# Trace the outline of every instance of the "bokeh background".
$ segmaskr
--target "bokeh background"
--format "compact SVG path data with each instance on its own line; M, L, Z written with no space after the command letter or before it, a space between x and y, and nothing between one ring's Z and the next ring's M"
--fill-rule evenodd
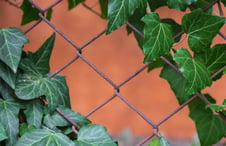
M118 84L132 74L138 69L143 66L143 60L144 56L137 43L133 35L127 35L125 25L109 35L104 35L83 50L83 55L105 74L114 82ZM179 106L177 101L166 80L159 77L161 71L161 67L150 72L144 71L126 84L122 86L120 92L125 97L145 114L149 118L156 123ZM69 86L71 101L71 105L74 110L82 114L86 114L113 94L113 87L111 86L85 63L79 59L60 73L65 75ZM97 34L105 29L107 25L107 21L102 19L87 9L80 5L68 12L66 0L54 7L51 22L69 37L73 41L80 46ZM96 123L105 125L110 133L115 134L119 134L128 129L135 135L142 135L140 136L150 135L153 131L152 127L123 103L120 99L116 98L113 101L106 105L88 118ZM192 139L195 133L195 127L194 123L188 116L189 113L187 108L184 109L171 118L160 127L160 132L170 138L183 139ZM54 72L76 55L76 50L60 36L57 34L55 45L51 59L51 71ZM20 26L21 18L23 14L21 10L0 0L0 28L9 27L18 27L25 31L32 23L24 26ZM46 23L42 22L30 32L26 34L31 42L23 47L25 50L34 51L54 32ZM207 87L202 93L209 92L217 101L217 103L222 103L226 96L226 76L224 75L221 80L214 82L211 87ZM181 25L181 18L184 13L176 10L172 10L164 7L157 10L162 18L174 18ZM99 11L98 0L86 0L88 5ZM35 1L40 4L41 8L46 7L54 1L39 0ZM216 36L213 44L220 43L225 43L222 37ZM187 47L186 39L184 42L174 48ZM226 35L226 27L222 27L221 31ZM214 13L218 14L217 8ZM226 13L225 7L224 12Z

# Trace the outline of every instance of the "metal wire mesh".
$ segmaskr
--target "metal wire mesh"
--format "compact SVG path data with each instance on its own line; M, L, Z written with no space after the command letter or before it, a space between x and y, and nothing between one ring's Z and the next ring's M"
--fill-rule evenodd
M53 77L62 71L66 68L70 69L70 65L77 61L79 59L81 60L88 66L93 70L111 86L113 87L113 94L100 104L87 113L86 116L88 117L95 113L102 108L107 104L113 101L113 99L117 98L119 99L134 112L138 115L147 123L153 128L153 133L149 133L151 134L145 138L138 143L137 142L137 146L141 146L151 139L153 136L158 136L158 132L159 126L163 124L168 122L166 121L171 118L189 104L197 98L204 100L207 104L209 103L207 99L201 93L197 93L192 97L184 103L176 108L170 113L156 123L151 120L146 114L142 113L140 109L133 105L120 91L121 87L128 83L129 81L138 76L145 70L152 65L152 62L145 64L137 70L132 74L117 84L109 77L102 71L97 67L82 53L86 50L82 50L92 44L97 39L105 34L105 30L100 31L100 32L82 45L80 46L78 45L66 35L57 27L49 20L45 16L45 12L60 4L61 0L57 0L48 6L47 8L43 9L37 4L32 0L28 0L35 8L39 10L39 15L40 19L27 29L23 32L27 33L31 31L41 23L39 22L44 22L52 28L52 30L56 32L64 39L74 48L76 49L76 55L70 60L50 75L49 78ZM76 129L77 125L69 117L63 113L57 107L56 111L72 124L72 130L77 133ZM182 75L179 69L168 61L163 55L160 59L176 71L181 75ZM129 27L141 37L145 37L138 29L128 22L125 24ZM226 67L226 65L210 77L213 78L220 74ZM206 11L214 5L220 2L216 0L207 7L202 10ZM81 4L93 12L98 15L98 13L84 3ZM182 35L183 31L174 36L174 40L175 39ZM218 34L224 39L226 38L222 32ZM225 118L222 114L222 118L226 119Z

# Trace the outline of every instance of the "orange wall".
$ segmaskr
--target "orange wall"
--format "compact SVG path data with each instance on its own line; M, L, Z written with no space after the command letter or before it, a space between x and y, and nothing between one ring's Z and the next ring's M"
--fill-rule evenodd
M117 84L124 80L142 66L143 56L142 52L138 47L133 35L128 36L124 26L108 36L103 36L83 50L83 54L89 60L113 81ZM122 95L138 108L148 117L153 121L157 122L175 109L178 105L177 101L167 82L163 79L159 77L160 68L148 73L144 71L136 77L123 86L120 91ZM73 109L83 114L86 114L113 94L113 88L102 78L80 59L62 72L66 76L69 86L72 105ZM107 22L101 19L80 5L75 9L68 11L66 2L63 2L53 9L53 16L51 21L62 31L69 37L79 45L81 45L105 28L106 28ZM129 128L136 134L144 135L151 134L152 128L122 102L119 98L115 98L113 101L94 114L89 117L93 122L105 125L111 133L120 133L124 128ZM188 118L188 111L186 107L165 123L160 126L160 131L169 137L182 138L191 138L195 132L194 122ZM57 34L56 42L51 60L51 69L53 72L75 56L75 49ZM0 1L0 27L14 26L22 28L24 30L31 25L20 26L20 19L22 15L21 11ZM50 36L53 31L48 25L43 22L26 35L30 38L30 43L25 46L26 50L34 50L38 48L46 38ZM224 75L223 78L213 84L211 88L207 88L205 91L210 92L212 96L216 98L218 103L221 103L225 97L226 79ZM162 18L171 17L176 18L179 24L183 13L175 10L170 10L163 8L158 11ZM218 36L213 40L217 43L226 43L223 39ZM43 0L38 1L45 7L47 2ZM186 42L176 47L187 47ZM221 30L226 34L225 28Z

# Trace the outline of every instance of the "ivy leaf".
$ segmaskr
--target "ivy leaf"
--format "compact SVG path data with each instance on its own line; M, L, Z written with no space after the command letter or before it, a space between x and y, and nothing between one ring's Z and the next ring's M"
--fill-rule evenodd
M50 69L49 65L50 55L51 55L54 44L55 38L55 33L53 33L42 45L35 53L29 52L28 56L32 61L34 65L37 70L37 71L43 75L45 75L45 74L49 73Z
M8 137L8 139L6 141L6 145L9 146L14 145L17 140L17 138L19 131L18 132L19 126L19 122L18 115L19 111L22 106L16 102L8 100L4 100L0 99L0 123L2 124L5 129L6 133Z
M16 73L21 57L22 51L22 47L26 42L27 44L28 40L27 38L20 29L15 28L11 27L7 27L9 28L0 29L0 60L4 62L4 63L11 68L14 73Z
M124 24L130 16L134 13L135 9L140 7L143 8L146 6L146 0L112 0L108 2L108 24L106 34L109 34Z
M3 125L0 123L0 141L2 141L8 138L8 137L5 130Z
M149 5L152 12L153 12L157 9L163 6L166 6L167 4L167 0L157 0L159 1L153 0L148 0Z
M82 127L79 131L77 140L75 141L76 145L79 144L77 145L98 146L106 146L104 145L111 146L117 146L116 142L110 137L106 131L106 128L101 125L97 125L96 124L92 125L89 125Z
M39 18L39 11L35 8L33 7L31 3L27 0L24 0L21 6L22 7L20 7L23 12L22 20L21 25L24 25L29 23L30 22L35 21L33 20L38 20Z
M0 78L0 95L1 95L3 99L13 99L14 97L13 98L14 93L14 90Z
M148 62L157 60L160 56L168 54L173 44L173 42L171 26L167 24L163 23L162 24L158 14L156 13L150 13L146 15L141 20L145 22L144 34L145 36L143 48L143 51L145 55L144 63L148 63Z
M176 10L185 11L187 7L187 6L191 5L193 2L197 2L199 0L168 0L167 3L169 8L178 9Z
M203 62L206 66L210 73L212 74L219 70L221 68L225 66L226 64L226 51L225 47L226 49L226 44L218 44L211 48L208 48L205 52L201 53L196 53L195 55L195 59L196 59Z
M225 22L226 19L223 17L209 15L201 11L203 10L200 9L196 9L198 10L193 11L190 13L184 15L182 19L182 28L184 31L184 32L188 34L188 44L191 49L196 52L204 51L209 48L211 44L213 39L219 31Z
M223 120L218 116L213 113L210 109L206 109L205 107L205 103L200 99L198 97L195 101L189 104L190 113L189 115L195 123L198 134L199 139L202 146L211 146L216 143L222 138L225 136L226 132L226 125L224 120ZM209 98L207 99L210 99L210 96L208 95L205 96Z
M15 89L15 86L16 74L14 74L14 72L5 64L1 61L0 62L0 75L1 79L5 81L11 88Z
M182 72L186 79L185 92L186 95L191 95L203 89L207 86L210 86L212 82L210 78L210 74L208 70L203 63L197 60L193 59L189 52L186 49L182 48L176 52L174 56L174 60L178 62L180 65L180 71Z
M62 112L69 117L70 117L70 119L78 125L78 128L82 128L81 127L91 123L91 121L89 120L84 116L79 113L76 112L66 107L60 106L57 108L59 108L61 112ZM64 127L65 126L70 126L71 124L60 115L58 114L60 113L54 112L54 114L50 115L46 115L44 119L44 124L50 128L52 129L56 129L56 126Z
M42 76L36 69L32 63L33 62L28 59L23 59L21 62L20 66L22 70L26 73L20 75L17 79L16 84L15 92L19 99L25 100L29 100L37 98L41 96L45 95L46 99L48 103L48 106L52 112L53 111L57 105L63 105L69 107L70 107L69 97L69 93L65 78L64 76L59 75L59 74L51 78L46 77L42 77Z
M217 112L218 112L222 111L226 109L226 105L213 104L210 104L206 105L206 108L210 108Z
M166 139L162 136L160 138L156 137L153 138L149 144L149 146L170 146L170 145Z
M84 0L68 0L68 9L70 10L76 7L76 6L82 2L86 1Z
M171 88L174 92L174 93L176 96L178 100L179 104L183 104L184 102L188 100L188 96L185 95L186 81L187 80L183 77L173 69L169 66L168 65L164 65L164 66L161 72L160 77L164 78L165 79L169 82Z
M108 18L108 1L106 0L99 0L100 7L101 13L101 18L106 19Z
M206 7L210 5L213 1L211 0L199 0L193 4L197 7L190 6L190 10L193 11L198 8L204 9ZM212 15L213 8L209 8L208 10L204 11L204 12L209 14Z
M57 133L51 132L46 129L34 129L24 134L18 141L15 146L54 146L75 146L75 144L66 136L60 133Z
M25 133L34 129L36 129L36 127L32 125L28 125L27 123L21 123L20 125L20 129L19 127L20 131L19 132L20 136L24 135Z
M221 1L224 5L226 8L226 0L221 0Z
M40 128L42 120L43 114L43 105L40 100L31 100L33 101L29 101L29 104L27 101L26 106L26 111L25 109L24 113L26 117L27 122L29 125L33 125L37 128Z

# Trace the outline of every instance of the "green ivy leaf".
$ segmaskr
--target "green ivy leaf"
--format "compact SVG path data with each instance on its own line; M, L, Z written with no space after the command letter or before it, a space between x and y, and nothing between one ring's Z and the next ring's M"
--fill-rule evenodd
M190 10L193 11L198 8L204 9L206 7L210 5L213 1L211 0L199 0L193 4L196 6L195 8L191 6L190 5ZM210 8L206 11L204 12L207 13L211 15L212 15L213 9L214 8Z
M22 20L21 25L24 25L29 23L30 22L35 21L33 20L38 20L39 18L39 11L35 8L33 7L31 3L27 0L24 0L21 6L22 7L20 7L23 12Z
M168 0L167 3L169 8L176 9L181 11L185 11L187 7L193 3L193 2L197 2L199 0Z
M101 125L97 125L96 124L92 125L89 125L82 127L79 131L77 140L75 141L76 145L80 145L95 146L117 146L116 142L109 136L106 130L106 128Z
M17 79L16 81L16 85L15 92L19 99L25 100L29 100L37 98L41 96L45 95L46 99L48 103L48 106L52 112L53 111L57 105L63 105L69 107L70 107L69 94L68 88L66 82L65 77L60 75L59 74L51 78L46 77L42 77L42 76L36 69L32 63L33 62L29 59L23 59L21 62L20 67L25 73L20 75Z
M164 65L164 66L161 72L160 77L164 78L165 79L169 82L171 88L174 92L178 100L179 104L183 104L184 102L188 100L188 96L185 95L186 81L187 80L183 77L173 69L169 66L168 65Z
M5 64L11 68L14 73L16 73L21 57L22 51L22 47L26 42L27 44L28 40L27 38L20 29L11 27L7 27L9 28L0 29L0 60L2 60Z
M108 2L108 24L106 34L109 34L124 24L127 20L134 12L136 8L146 8L146 0L112 0Z
M160 56L168 54L173 44L173 42L171 26L167 24L163 23L162 24L158 14L156 13L150 13L146 15L141 20L145 22L144 34L145 36L143 48L143 51L145 55L144 63L148 63L148 62L157 60Z
M149 146L170 146L170 145L166 139L162 136L160 138L156 137L153 138L149 144Z
M222 138L225 136L226 132L226 125L224 120L223 120L218 116L213 113L210 109L206 109L205 107L205 103L200 99L198 97L195 101L189 104L190 113L189 115L195 123L198 134L200 140L201 146L211 146L216 143ZM206 96L210 99L210 97L211 96L207 95Z
M2 141L8 138L8 137L5 130L3 125L2 125L0 121L0 141Z
M206 108L210 108L217 112L218 112L222 111L226 109L226 105L213 104L210 104L206 105Z
M108 18L108 1L106 0L99 0L100 7L101 13L101 18L106 19Z
M152 12L153 12L157 9L163 6L166 6L167 4L167 0L148 0L149 5Z
M226 19L223 17L209 15L201 11L203 10L200 9L196 9L198 10L193 11L190 13L184 15L182 19L182 28L184 31L184 32L188 34L188 44L191 49L196 52L204 51L209 48L211 44L213 39L216 35L225 22Z
M197 60L193 59L189 52L186 49L182 48L176 52L174 56L174 60L178 62L180 65L180 71L182 72L186 79L185 95L191 95L203 89L207 86L210 86L212 82L210 78L210 74L208 70L203 63Z
M61 106L57 107L59 108L61 112L62 112L69 117L70 117L71 120L77 124L78 128L82 128L81 127L91 123L91 121L89 120L84 116L77 112L73 111L70 109L66 107ZM44 124L48 127L52 129L56 129L56 126L64 127L65 126L70 126L71 124L60 115L58 114L60 113L54 112L54 114L50 115L46 115L44 119Z
M24 134L18 141L15 146L75 146L75 144L66 136L60 133L57 133L51 132L46 129L34 129Z
M33 125L29 125L26 123L21 123L20 125L20 129L19 127L20 131L19 132L20 136L24 135L25 133L34 129L35 129L37 128Z
M19 122L18 115L19 111L22 106L16 102L8 100L4 100L0 99L0 121L5 129L6 133L8 137L8 139L6 141L6 145L9 146L14 145L17 140L18 135L19 131Z
M0 62L0 78L6 82L11 88L15 89L15 85L16 75L6 64L1 61Z
M33 125L37 128L40 128L42 120L43 114L43 105L40 100L33 100L26 103L26 110L25 108L24 113L26 117L27 122L29 125Z
M49 9L46 14L46 17L49 21L51 19L53 10L51 9Z
M33 63L38 72L42 74L43 75L44 75L50 72L49 62L53 47L54 47L55 35L55 33L53 33L42 45L35 53L30 52L29 51L28 56L32 61Z
M0 78L0 95L1 95L3 99L13 99L14 90Z
M226 49L226 44L218 44L211 48L208 48L205 52L201 53L195 53L195 59L196 59L203 62L206 66L210 73L213 74L221 68L225 66L226 64L226 51L225 47Z
M86 1L84 0L68 0L68 9L70 10L76 7L76 6L82 2Z

